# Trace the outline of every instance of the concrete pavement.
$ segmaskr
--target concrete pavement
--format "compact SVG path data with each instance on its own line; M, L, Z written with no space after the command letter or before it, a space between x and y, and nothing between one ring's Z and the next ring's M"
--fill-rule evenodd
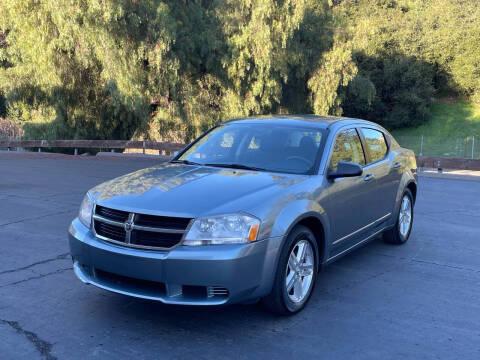
M0 359L176 359L192 357L199 359L313 358L318 359L480 359L480 182L421 177L413 231L410 241L404 246L387 245L378 239L329 266L321 273L309 306L293 318L275 317L256 305L242 305L212 308L176 307L110 293L82 284L73 276L66 235L69 222L75 217L82 197L89 188L103 181L156 163L156 159L136 159L0 154Z

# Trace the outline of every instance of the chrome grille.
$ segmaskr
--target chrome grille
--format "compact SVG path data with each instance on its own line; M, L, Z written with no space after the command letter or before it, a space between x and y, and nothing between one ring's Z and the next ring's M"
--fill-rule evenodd
M123 227L114 226L98 221L96 221L94 225L94 226L96 233L106 237L113 240L122 242L125 241L126 233L126 232Z
M125 246L137 248L159 250L168 250L174 247L180 243L186 231L191 220L190 218L171 217L132 213L120 210L112 209L97 205L93 216L95 233L101 239Z
M113 220L117 221L124 222L128 219L129 213L124 211L116 210L111 209L97 205L96 208L96 214L103 217Z
M187 218L182 218L159 216L148 215L142 214L138 214L135 221L135 224L143 226L151 227L164 228L184 230L188 225L191 219Z
M174 246L180 242L183 236L183 233L162 233L160 236L158 232L153 232L138 230L134 230L136 231L132 231L131 243L157 247L170 248Z

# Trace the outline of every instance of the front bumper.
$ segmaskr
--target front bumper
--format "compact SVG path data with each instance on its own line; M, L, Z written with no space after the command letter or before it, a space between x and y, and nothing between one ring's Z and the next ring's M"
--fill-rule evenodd
M179 246L168 252L141 250L119 246L99 239L76 218L69 228L69 242L76 276L83 282L111 291L131 296L159 301L170 304L197 305L216 305L246 301L266 295L271 291L278 252L283 237L277 237L246 244L235 245Z

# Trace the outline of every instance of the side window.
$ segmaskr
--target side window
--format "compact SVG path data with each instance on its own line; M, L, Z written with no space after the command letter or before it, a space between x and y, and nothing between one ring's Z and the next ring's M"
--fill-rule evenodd
M371 162L375 162L385 157L388 149L385 138L382 132L373 129L367 128L362 128L362 132L365 138L366 145L368 149L371 158Z
M330 165L330 170L337 170L338 162L341 161L346 161L356 163L361 165L365 165L365 159L360 139L355 129L348 129L341 132L337 135L332 153Z

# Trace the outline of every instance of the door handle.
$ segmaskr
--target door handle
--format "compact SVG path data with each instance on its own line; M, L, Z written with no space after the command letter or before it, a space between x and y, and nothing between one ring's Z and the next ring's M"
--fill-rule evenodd
M369 181L375 177L374 174L368 174L364 177L364 181Z
M402 165L401 164L400 162L396 162L393 166L394 168L398 168Z

